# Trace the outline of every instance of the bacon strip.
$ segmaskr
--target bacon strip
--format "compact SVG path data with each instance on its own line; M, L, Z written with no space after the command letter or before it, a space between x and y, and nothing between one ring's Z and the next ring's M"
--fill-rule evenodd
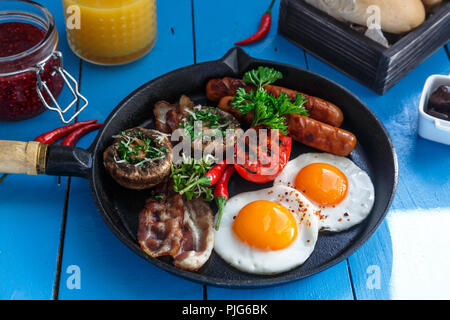
M139 216L139 220L138 241L142 249L152 257L157 257L167 255L174 257L174 265L181 269L195 271L202 267L210 257L214 245L213 218L213 212L207 203L200 199L186 201L178 194L173 192L167 182L155 189L155 194L165 194L164 199L155 199L153 196L147 200L146 204Z
M172 131L167 122L167 116L168 112L175 109L175 106L172 105L165 101L160 101L155 104L153 112L154 112L155 118L155 126L157 130L162 132L165 133L171 133Z
M198 270L210 257L214 244L213 219L213 214L208 204L202 200L197 199L185 203L184 222L184 233L183 242L179 252L174 258L174 265L179 268L189 270Z
M157 200L153 198L148 199L144 208L139 215L139 222L138 239L142 249L153 257L157 257L165 255L176 255L180 250L183 238L182 226L184 215L184 203L180 195L175 194L163 200Z

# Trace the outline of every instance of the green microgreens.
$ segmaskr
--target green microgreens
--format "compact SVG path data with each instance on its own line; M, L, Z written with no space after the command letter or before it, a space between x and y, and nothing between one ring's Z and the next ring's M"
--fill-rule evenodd
M188 186L202 177L212 168L212 164L204 159L200 160L195 160L197 159L183 157L183 162L176 164L172 164L170 177L172 178L174 183L173 188L175 192L179 192L184 189ZM191 200L195 198L203 197L207 201L212 201L214 197L212 189L209 187L205 187L198 185L196 187L190 190L183 193L186 197L187 200Z
M166 147L158 145L155 141L145 136L141 131L136 131L132 132L121 132L120 137L122 138L119 142L117 150L118 155L120 160L128 164L132 164L137 166L142 167L147 163L152 160L159 158L163 158L169 151ZM137 157L140 155L141 153L141 157Z
M198 111L193 114L190 114L188 118L185 122L179 124L184 130L186 136L190 136L193 141L196 137L195 136L195 128L194 121L201 121L208 127L212 129L216 129L221 127L227 123L219 114L212 112L214 109L210 107L203 109Z

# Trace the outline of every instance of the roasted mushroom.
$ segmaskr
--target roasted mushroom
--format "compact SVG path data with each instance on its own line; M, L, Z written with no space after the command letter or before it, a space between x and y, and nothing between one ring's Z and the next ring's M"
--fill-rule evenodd
M234 148L234 144L236 140L236 130L240 128L240 123L233 115L216 107L197 105L186 96L182 95L178 104L172 105L165 101L160 101L155 104L154 109L155 119L157 119L156 126L158 130L167 133L173 133L179 129L183 129L183 137L190 138L191 144L193 150L200 150L205 154L215 154L217 150L225 153L228 147ZM201 127L197 127L200 123Z
M158 131L136 127L122 132L118 135L114 136L115 140L113 144L106 149L103 156L104 160L104 165L114 180L122 186L131 189L140 190L150 188L160 183L165 177L169 175L172 162L172 148L169 140L166 135Z

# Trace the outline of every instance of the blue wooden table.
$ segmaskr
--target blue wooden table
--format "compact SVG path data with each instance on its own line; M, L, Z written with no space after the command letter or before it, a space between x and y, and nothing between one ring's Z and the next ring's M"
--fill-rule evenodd
M420 65L385 95L380 96L302 50L277 34L278 0L274 12L274 26L265 41L246 47L246 51L252 56L287 63L319 73L339 83L354 93L373 109L388 129L397 150L400 168L400 179L396 197L388 216L370 240L346 260L325 271L305 279L277 287L251 290L234 290L205 286L179 278L157 268L134 254L113 235L97 212L86 180L64 177L58 185L58 177L9 175L0 185L0 299L356 299L450 298L450 147L422 139L417 136L418 103L425 79L432 74L450 74L449 48L442 48ZM265 6L262 1L218 0L158 0L158 40L153 50L145 57L131 64L115 67L102 67L80 61L67 46L61 1L40 0L55 16L60 37L60 49L64 55L66 69L79 79L82 92L91 103L78 120L97 119L102 122L114 107L133 90L153 78L183 66L220 58L236 41L254 32ZM58 117L54 112L47 112L37 118L19 123L0 123L0 139L28 141L60 124ZM96 134L91 133L78 142L80 147L88 147Z

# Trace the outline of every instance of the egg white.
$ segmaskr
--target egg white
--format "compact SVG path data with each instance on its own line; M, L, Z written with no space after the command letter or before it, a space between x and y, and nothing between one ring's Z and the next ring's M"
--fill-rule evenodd
M215 232L215 242L214 249L219 256L232 266L242 271L255 274L274 274L284 272L292 269L302 264L306 261L313 251L318 237L319 225L319 219L314 213L317 208L308 201L301 193L294 189L280 185L275 187L250 192L242 193L229 199L225 207L219 230ZM236 237L232 228L234 219L242 208L248 204L258 200L264 200L273 201L286 207L289 211L294 210L293 214L297 222L298 230L297 236L293 243L288 247L280 250L266 251L250 246ZM302 200L300 205L298 200Z
M341 170L348 180L348 188L346 196L342 202L334 206L320 207L320 230L335 232L346 230L357 224L361 223L370 213L374 203L375 197L375 192L373 184L368 174L353 163L350 159L325 153L306 153L290 161L279 175L274 182L274 186L283 185L290 187L295 188L295 180L298 173L304 167L313 163L324 163L332 165Z

